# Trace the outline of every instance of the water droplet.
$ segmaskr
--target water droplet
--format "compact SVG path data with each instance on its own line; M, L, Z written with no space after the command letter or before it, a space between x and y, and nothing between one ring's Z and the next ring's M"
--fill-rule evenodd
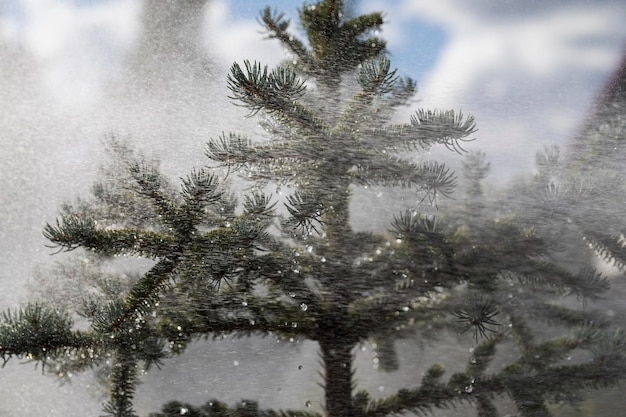
M302 304L301 302L300 307L302 311L307 311L308 307L307 304L303 303Z
M306 407L311 407L311 401L306 401L306 404L305 402Z

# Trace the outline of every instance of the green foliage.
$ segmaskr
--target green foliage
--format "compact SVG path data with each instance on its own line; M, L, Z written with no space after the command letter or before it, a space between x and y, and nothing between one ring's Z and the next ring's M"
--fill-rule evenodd
M317 413L297 411L286 411L260 410L257 402L249 400L242 400L233 407L230 407L226 404L216 400L211 400L199 408L189 404L185 404L175 401L169 403L164 406L162 412L150 414L150 417L177 417L183 415L193 417L294 417L298 416L305 417L321 417Z
M64 353L66 349L70 349L78 345L80 341L72 331L73 322L69 315L57 312L50 307L39 304L29 304L16 312L7 311L2 313L2 318L0 336L0 352L4 363L11 357L26 358L34 360L45 361L48 355L58 355Z
M429 161L416 163L409 152L441 146L460 153L477 129L473 117L451 110L417 110L407 124L393 124L390 111L407 103L416 86L411 80L400 80L384 55L384 42L370 34L383 23L381 13L352 17L343 16L343 2L327 0L301 7L300 17L309 45L291 35L283 15L266 9L260 17L271 38L277 38L298 57L299 63L270 70L258 63L233 64L227 81L235 102L264 117L270 141L255 141L233 132L208 141L206 152L211 161L207 167L190 172L177 192L153 164L140 157L126 158L119 182L94 187L94 200L66 206L57 222L44 228L44 234L60 251L85 250L105 258L124 255L149 259L148 270L104 298L87 297L82 312L89 329L76 332L68 315L38 304L5 315L0 325L0 353L5 361L14 356L59 361L54 370L84 370L109 360L109 400L103 411L117 417L134 416L133 401L139 371L182 351L196 338L266 334L312 340L319 344L324 371L325 413L329 416L383 416L410 412L423 415L462 403L475 406L480 416L497 416L496 398L508 397L524 417L549 415L547 403L573 397L583 391L616 383L624 376L624 335L605 331L608 325L592 311L568 308L558 301L569 295L592 301L608 288L606 279L594 270L566 268L553 259L555 237L548 232L567 223L559 208L575 187L533 188L543 197L541 208L552 215L536 223L519 215L489 217L486 205L474 204L481 195L480 182L489 170L482 155L470 157L464 165L474 202L432 217L432 207L408 210L392 218L390 233L354 232L350 218L351 192L360 186L412 188L420 199L452 195L458 180L444 163ZM398 366L393 342L400 338L417 342L430 336L434 325L443 333L461 334L477 344L467 359L467 367L445 379L444 365L434 364L415 385L380 398L355 389L352 351L361 342L380 339L381 364L390 370ZM247 400L231 408L214 400L201 407L175 402L167 404L159 416L294 416L297 412L264 410ZM249 182L251 189L238 207L228 192L225 178L236 172ZM540 162L539 182L555 177L549 166L560 159L552 149ZM267 185L288 190L281 198L266 194ZM585 350L589 357L568 364L568 355ZM114 206L135 208L126 219ZM615 258L620 248L606 247L605 256ZM326 102L337 114L323 110Z

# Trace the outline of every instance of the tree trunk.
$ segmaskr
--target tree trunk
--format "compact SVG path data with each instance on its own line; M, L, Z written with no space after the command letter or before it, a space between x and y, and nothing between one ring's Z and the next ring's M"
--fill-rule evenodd
M352 350L354 343L346 341L341 338L325 338L319 342L320 344L321 352L325 370L325 417L353 417L352 402Z

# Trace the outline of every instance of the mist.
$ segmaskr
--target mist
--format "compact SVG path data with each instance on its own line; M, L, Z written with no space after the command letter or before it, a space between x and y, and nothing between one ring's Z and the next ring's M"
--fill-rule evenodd
M80 7L81 25L90 25L91 30L75 30L66 19L70 3L52 2L46 16L64 32L69 46L32 40L32 34L19 32L6 18L0 21L0 266L0 307L12 309L29 300L28 281L32 279L34 268L43 268L63 259L64 254L54 255L42 235L44 225L55 221L61 204L89 194L93 183L98 179L98 166L106 161L103 142L111 135L127 138L140 153L160 161L162 172L175 181L206 162L203 152L206 139L231 131L264 136L255 119L229 101L225 79L232 60L259 59L272 67L284 57L279 47L263 40L257 29L247 21L232 26L257 40L224 51L216 18L225 15L227 2L190 0L176 1L106 1ZM302 408L307 400L319 411L320 395L316 347L313 343L254 337L245 342L229 340L193 344L185 354L168 360L162 369L145 374L136 396L136 408L141 415L158 410L165 401L175 399L200 404L214 397L230 403L248 397L267 407ZM52 376L41 376L41 370L12 359L0 372L0 415L45 416L72 416L98 415L103 401L98 384L89 373L72 377L72 383L60 386ZM357 361L364 388L385 393L425 370L413 364L418 358L425 367L440 358L442 351L417 355L412 345L400 343L403 370L400 378L375 371L371 346L363 345ZM356 193L358 201L371 201L372 213L354 213L355 227L367 230L384 228L391 210L420 203L407 193L386 194L371 191ZM584 91L585 103L578 103L576 117L583 117L580 111L590 107L611 72L605 69L595 73L596 82ZM496 183L504 183L520 172L506 169L516 149L509 148L506 155L495 155ZM472 347L454 342L446 353L453 364ZM426 86L425 105L434 101L436 82ZM459 157L449 160L453 168L460 168ZM532 142L530 153L534 154L541 144ZM527 161L522 164L528 174L534 170ZM0 13L12 6L0 2ZM469 107L481 105L481 99L474 99ZM483 147L495 150L493 140ZM24 8L33 8L32 2L24 2ZM513 130L512 136L518 138L523 135ZM620 45L611 47L620 55ZM440 62L451 59L446 53ZM262 8L262 2L250 7Z

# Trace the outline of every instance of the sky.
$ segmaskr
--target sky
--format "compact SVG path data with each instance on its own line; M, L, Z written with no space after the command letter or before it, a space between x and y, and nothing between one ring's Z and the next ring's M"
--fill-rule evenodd
M487 152L493 167L492 180L500 183L516 175L531 171L534 153L546 144L564 144L576 134L600 90L626 50L625 2L605 0L500 1L474 0L441 0L436 2L421 0L362 0L355 3L358 12L384 10L386 22L380 35L387 40L392 61L401 74L412 76L419 84L417 107L456 109L475 116L480 130L470 148ZM40 68L42 87L50 99L73 111L93 105L106 93L106 81L120 68L124 55L138 41L142 2L138 0L1 0L0 39L21 45ZM267 0L213 0L205 11L204 47L225 69L233 62L248 58L274 65L285 56L276 43L264 41L256 17ZM270 2L274 9L285 11L288 17L296 18L297 1L275 0ZM406 119L415 107L398 116Z

